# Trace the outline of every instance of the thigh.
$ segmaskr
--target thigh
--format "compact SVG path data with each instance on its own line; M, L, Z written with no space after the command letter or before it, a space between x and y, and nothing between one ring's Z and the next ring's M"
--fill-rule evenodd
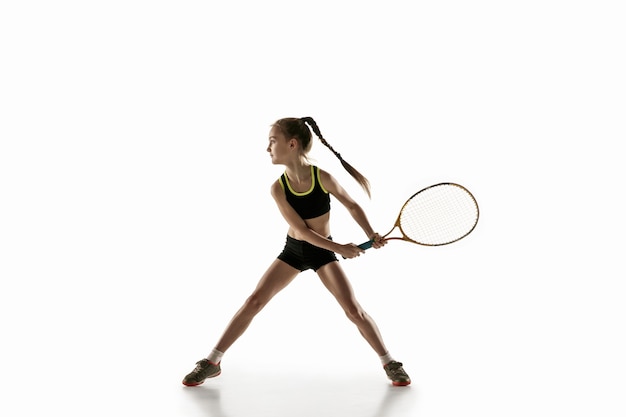
M344 308L354 306L358 306L352 287L345 273L338 262L331 262L318 269L317 273L324 285Z
M253 293L253 296L266 302L270 300L273 296L286 287L300 272L299 270L289 265L282 260L276 259L270 266L259 281Z

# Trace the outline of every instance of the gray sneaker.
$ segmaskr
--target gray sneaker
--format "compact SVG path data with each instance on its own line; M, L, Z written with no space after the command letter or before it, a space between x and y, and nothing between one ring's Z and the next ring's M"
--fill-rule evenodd
M185 376L182 382L184 386L196 386L201 384L208 378L212 378L217 376L221 374L221 368L219 363L215 364L211 362L207 359L202 359L196 363L195 369Z
M408 375L404 370L402 362L392 361L384 366L385 371L388 377L392 381L392 385L397 386L403 386L410 385L411 381Z

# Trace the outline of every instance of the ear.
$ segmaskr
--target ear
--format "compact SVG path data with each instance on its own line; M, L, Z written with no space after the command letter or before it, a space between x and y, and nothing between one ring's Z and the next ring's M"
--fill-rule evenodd
M289 141L289 147L290 149L294 149L298 146L298 142L296 138L291 138Z

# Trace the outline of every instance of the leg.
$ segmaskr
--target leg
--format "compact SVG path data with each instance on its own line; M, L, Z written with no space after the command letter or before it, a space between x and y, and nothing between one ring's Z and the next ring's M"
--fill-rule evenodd
M300 271L292 267L277 258L271 265L262 277L254 291L247 299L231 320L215 347L219 351L224 352L243 334L253 319L276 294L283 289L297 276Z
M338 262L330 262L316 271L322 282L337 300L350 320L355 324L361 334L375 351L380 356L386 355L387 351L379 331L374 321L362 308L355 298L352 288L343 270Z
M318 274L324 284L335 297L342 307L350 320L354 322L363 336L383 361L383 356L388 354L388 353L378 329L371 317L369 317L356 300L349 282L338 262L331 262L318 269ZM388 378L391 380L394 386L404 386L409 385L411 381L408 375L403 368L401 363L393 360L388 363L384 363L384 368Z
M277 258L270 266L261 279L253 292L234 316L227 327L215 348L223 353L243 334L253 319L271 299L275 295L292 281L300 271ZM208 378L212 378L218 376L221 372L220 361L211 362L209 358L205 358L196 363L196 368L185 377L182 383L187 386L196 386L201 384Z

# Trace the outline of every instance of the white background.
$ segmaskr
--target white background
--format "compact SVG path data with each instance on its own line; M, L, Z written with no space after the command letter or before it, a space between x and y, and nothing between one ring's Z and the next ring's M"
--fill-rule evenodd
M0 246L2 346L0 364L1 414L15 416L54 415L239 415L487 416L626 416L625 305L623 155L626 74L624 14L618 1L405 1L231 2L105 1L5 1L0 7ZM373 183L370 201L329 151L315 142L312 155L318 164L334 174L367 211L378 232L387 233L403 200L422 187L441 181L456 181L470 188L480 203L481 219L473 235L449 247L429 248L398 242L343 263L362 305L376 320L393 355L404 363L414 382L400 394L389 388L376 356L310 270L274 299L224 358L224 375L194 390L183 389L179 380L212 348L224 327L282 247L287 228L269 195L269 186L282 172L265 154L269 126L276 118L314 116L329 142ZM361 243L365 238L336 201L333 205L333 236L337 241Z

